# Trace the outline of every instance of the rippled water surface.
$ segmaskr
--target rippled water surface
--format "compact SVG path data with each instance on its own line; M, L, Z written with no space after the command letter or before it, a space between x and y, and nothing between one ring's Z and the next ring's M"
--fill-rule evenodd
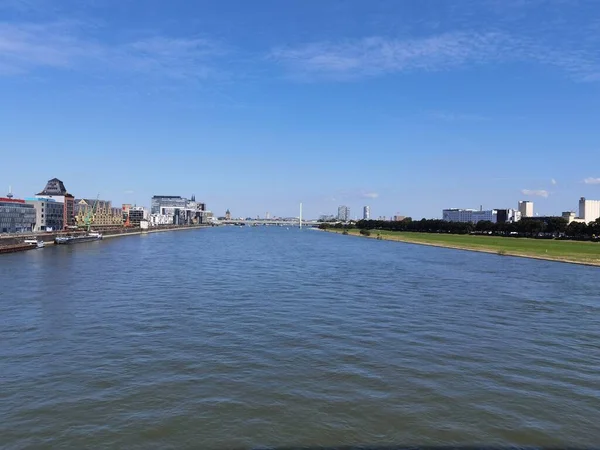
M599 446L600 437L600 269L389 242L282 228L222 228L153 234L0 256L0 447L141 448L240 448L260 446L367 444L464 444L560 446Z

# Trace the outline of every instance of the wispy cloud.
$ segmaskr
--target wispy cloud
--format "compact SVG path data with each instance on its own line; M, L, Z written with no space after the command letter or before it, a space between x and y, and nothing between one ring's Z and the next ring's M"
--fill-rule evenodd
M600 178L588 177L583 180L585 184L593 185L600 184Z
M459 66L469 61L480 59L487 55L492 55L491 49L497 46L507 38L497 33L478 34L474 33L447 33L426 38L401 40L381 37L373 37L342 42L318 42L296 47L282 47L272 50L270 57L291 69L302 73L328 76L349 77L372 76L388 73L408 71L417 69L430 71Z
M477 122L486 121L490 119L485 116L477 114L459 113L455 112L441 111L430 111L426 113L428 118L449 122Z
M541 190L522 189L521 192L523 195L530 196L534 196L546 198L549 196L549 192L545 190Z
M387 74L417 71L442 71L472 65L514 62L533 62L559 67L578 80L591 81L600 78L600 65L595 54L595 46L591 45L574 48L572 43L560 47L544 45L541 40L530 36L517 36L504 32L468 32L450 32L417 39L400 39L384 37L370 37L362 39L341 41L317 42L291 47L279 47L272 50L269 55L270 59L283 65L295 76L301 78L318 78L353 79Z
M9 75L29 73L37 69L74 70L99 69L99 72L108 70L150 74L154 76L166 76L174 78L207 78L217 73L213 60L226 53L226 49L217 43L206 39L196 38L179 39L161 36L117 44L102 43L86 37L83 32L81 24L74 22L55 22L43 24L19 23L0 23L0 74Z
M375 199L379 197L379 193L375 192L364 192L361 194L361 198L368 199Z
M552 178L551 180L551 184L553 185L557 185L557 183L556 179Z
M124 194L129 195L134 194L134 190L126 190L125 189Z

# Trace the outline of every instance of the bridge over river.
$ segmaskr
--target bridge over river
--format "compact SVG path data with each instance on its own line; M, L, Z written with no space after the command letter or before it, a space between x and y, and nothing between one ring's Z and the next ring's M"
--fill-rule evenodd
M283 220L259 219L239 220L235 220L221 220L215 223L222 225L252 226L270 226L293 227L299 227L299 220ZM316 227L320 224L318 222L313 220L305 221L303 219L302 224L303 227Z

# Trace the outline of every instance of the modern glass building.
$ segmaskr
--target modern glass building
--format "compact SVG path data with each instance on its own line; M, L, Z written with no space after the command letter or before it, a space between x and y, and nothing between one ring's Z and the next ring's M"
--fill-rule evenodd
M174 208L183 209L186 207L188 200L179 196L153 196L151 200L151 214L164 214L161 208Z
M15 199L7 197L2 197L0 200L0 233L13 233L32 232L34 229L36 221L36 212L34 206L25 202L25 200Z

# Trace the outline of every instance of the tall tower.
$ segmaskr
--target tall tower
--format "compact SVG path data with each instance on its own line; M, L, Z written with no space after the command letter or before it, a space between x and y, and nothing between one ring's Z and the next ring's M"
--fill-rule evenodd
M12 190L12 186L9 186L9 190L7 196L7 198L12 199L13 197Z
M370 220L370 207L368 206L364 206L363 211L363 220Z

